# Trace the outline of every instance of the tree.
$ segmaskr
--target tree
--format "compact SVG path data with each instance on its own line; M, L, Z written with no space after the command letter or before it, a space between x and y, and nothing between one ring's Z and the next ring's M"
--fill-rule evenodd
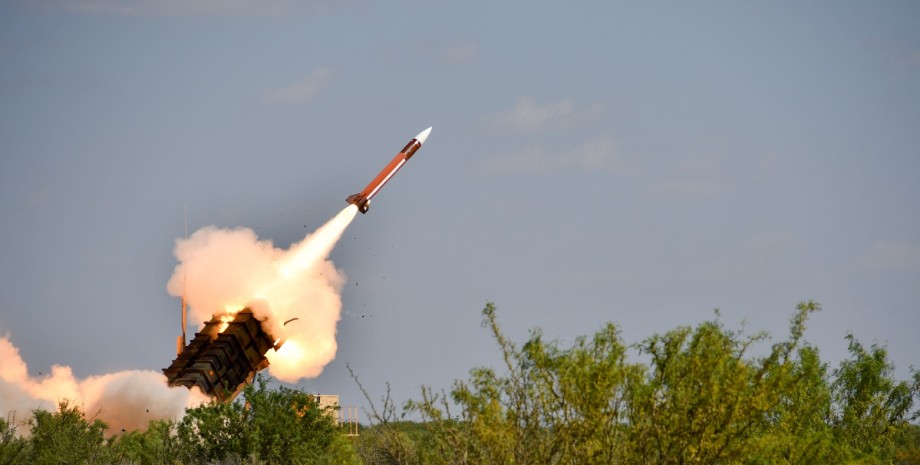
M177 436L180 461L192 463L207 463L225 460L229 458L248 458L251 449L248 443L250 433L246 429L246 413L242 404L237 402L223 403L213 401L208 404L186 410L186 414L177 426Z
M755 463L784 463L805 465L827 463L834 463L833 452L836 448L831 430L827 422L830 409L830 388L827 365L821 362L818 349L806 344L798 350L796 359L791 365L789 374L792 381L781 395L780 402L772 412L768 427L756 441L758 453Z
M51 464L87 464L108 463L111 458L110 442L105 439L107 425L99 419L87 419L81 408L65 400L60 402L56 413L40 409L33 410L33 416L29 423L30 431L28 442L27 462L34 465Z
M112 446L114 455L119 463L129 463L133 465L158 465L179 464L180 449L176 436L177 422L170 420L155 420L150 421L145 431L132 431L124 432L116 438Z
M614 324L605 325L591 337L578 337L570 347L547 341L537 329L522 346L511 342L498 327L494 304L488 303L483 311L483 325L488 327L502 354L501 368L475 367L467 380L457 380L448 393L423 386L420 400L408 403L406 408L421 414L431 432L431 441L441 454L427 463L473 464L488 463L542 464L622 463L627 464L811 464L852 462L869 463L916 463L919 449L917 427L907 422L920 416L910 410L920 390L920 374L914 373L914 383L896 382L883 349L874 345L869 351L849 336L851 357L829 376L827 365L820 360L819 351L802 338L809 315L821 308L816 302L801 302L791 320L788 337L762 351L754 348L769 341L766 332L749 336L724 328L717 318L692 327L679 327L631 346L649 360L648 365L627 362L627 348Z
M321 460L329 447L335 444L337 453L343 453L342 443L335 443L335 436L343 434L336 428L331 412L319 408L317 401L313 395L285 387L269 390L265 379L259 377L255 383L246 387L243 392L244 402L222 403L215 402L188 410L176 429L181 460L197 463L253 458L272 464L296 464L315 463Z
M920 465L920 425L910 424L900 431L896 439L896 449L894 455L894 463L901 465Z
M447 463L506 463L529 464L566 463L609 463L621 457L626 436L628 387L642 374L641 367L625 363L627 348L621 340L617 328L611 324L606 325L591 338L579 337L571 347L564 348L556 341L546 342L539 330L532 331L529 339L520 347L509 340L498 326L494 304L488 303L483 311L483 325L488 327L502 354L504 372L500 374L490 367L473 368L469 381L456 381L449 395L423 388L421 400L409 404L409 408L418 412L428 420ZM450 412L451 401L460 409L456 418Z
M26 441L18 435L15 424L15 415L11 413L5 418L0 418L0 465L11 465L24 463Z
M920 388L920 376L915 371L913 384L903 381L898 382L893 377L894 366L888 361L886 349L874 343L868 350L851 334L847 334L848 348L852 359L843 361L834 374L835 379L832 385L833 408L830 420L836 441L843 447L842 457L868 461L890 461L895 454L895 439L908 427L911 416L911 408Z
M745 338L738 332L726 330L717 320L702 323L694 329L686 327L675 329L662 336L652 336L639 347L642 352L651 356L651 371L644 381L631 388L630 409L630 461L634 463L741 463L771 457L782 450L784 459L788 460L789 441L796 437L777 433L778 426L790 416L798 415L803 380L817 381L797 374L798 364L794 356L800 344L808 314L819 309L817 303L801 303L790 325L790 336L786 341L773 345L767 356L751 357L747 354L754 344L766 340L767 334L761 333ZM801 356L817 355L806 351Z

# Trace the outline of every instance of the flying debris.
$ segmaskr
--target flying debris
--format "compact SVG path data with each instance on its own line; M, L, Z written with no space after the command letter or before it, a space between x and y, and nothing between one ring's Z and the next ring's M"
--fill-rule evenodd
M255 317L250 309L246 308L235 314L214 316L182 351L168 368L162 369L168 381L169 386L199 387L205 394L221 402L228 402L233 400L247 383L251 382L257 372L267 367L269 363L265 355L269 349L278 350L284 342L275 340Z
M367 213L370 201L383 186L412 156L424 143L432 129L431 126L420 133L408 143L370 183L360 192L347 197L346 202L356 205L361 213Z

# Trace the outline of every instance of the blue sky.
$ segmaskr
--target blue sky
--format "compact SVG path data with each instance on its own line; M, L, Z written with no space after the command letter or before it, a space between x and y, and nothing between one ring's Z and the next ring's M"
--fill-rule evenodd
M727 325L783 336L797 302L812 298L824 305L805 334L833 367L846 355L846 332L866 343L886 344L902 378L920 351L920 75L920 6L914 2L567 2L328 2L38 0L3 2L0 10L0 331L18 347L34 375L54 364L70 365L79 377L127 369L161 369L173 359L179 303L166 292L187 204L190 228L245 226L285 248L335 215L414 134L433 125L429 141L346 232L330 258L347 276L337 358L319 378L299 383L309 391L342 394L345 405L364 403L344 366L349 363L372 393L382 393L387 380L399 401L417 395L420 384L443 388L475 366L497 362L497 351L479 322L482 305L493 300L504 328L519 341L533 326L567 342L613 320L628 343L712 317L718 307Z

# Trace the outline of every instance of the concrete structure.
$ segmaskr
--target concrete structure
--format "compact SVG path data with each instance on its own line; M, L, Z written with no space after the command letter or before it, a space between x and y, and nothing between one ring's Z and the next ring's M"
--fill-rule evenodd
M329 413L336 420L336 425L342 427L347 427L347 436L358 436L358 412L357 407L341 407L339 401L341 396L337 395L315 394L319 409L324 409L328 407L333 408Z

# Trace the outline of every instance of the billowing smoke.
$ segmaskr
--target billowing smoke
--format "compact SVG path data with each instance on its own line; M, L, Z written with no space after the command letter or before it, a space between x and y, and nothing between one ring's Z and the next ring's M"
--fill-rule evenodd
M249 228L221 229L214 227L202 228L187 238L176 241L175 255L179 261L168 284L168 291L177 297L184 295L190 311L190 320L204 322L219 314L232 313L249 306L272 337L286 341L278 352L271 350L266 354L270 363L270 375L285 382L318 376L337 353L336 328L342 306L340 293L345 281L344 274L328 260L329 254L357 212L357 207L350 205L323 226L286 250L275 248L270 240L260 240Z
M329 253L357 213L357 207L350 205L326 224L287 250L275 248L270 241L259 240L252 230L239 228L231 230L206 227L177 242L175 252L179 262L168 284L168 291L175 296L185 296L190 308L192 321L208 321L213 314L231 313L249 306L273 337L286 340L280 351L268 351L271 375L281 380L293 382L301 378L318 376L336 354L336 325L340 318L341 302L340 293L346 278L328 259ZM48 375L32 377L18 350L4 335L0 340L0 414L14 413L17 419L27 419L33 409L55 410L59 402L66 401L83 409L87 416L105 421L113 432L146 428L149 420L181 418L186 408L196 406L209 399L197 389L169 388L164 374L153 371L131 370L80 379L75 378L70 367L55 364Z
M209 399L197 389L192 390L168 388L164 374L153 371L131 370L80 379L75 378L69 366L53 365L49 375L34 377L30 376L27 365L22 359L17 348L11 343L8 337L1 337L0 342L0 412L7 414L12 411L18 420L23 420L29 417L34 409L56 410L59 401L67 401L70 405L81 407L88 417L101 419L109 425L111 431L144 429L150 420L180 418L187 407L194 407Z

